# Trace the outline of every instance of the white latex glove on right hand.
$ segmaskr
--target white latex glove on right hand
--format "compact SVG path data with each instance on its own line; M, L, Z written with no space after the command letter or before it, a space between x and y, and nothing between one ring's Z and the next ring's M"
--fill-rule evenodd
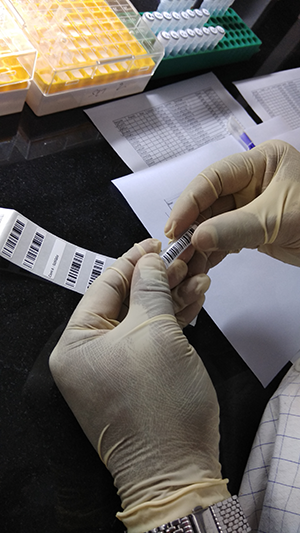
M290 145L282 141L267 141L247 152L230 156L206 168L188 185L175 204L165 229L166 235L171 239L178 238L196 219L200 224L192 238L192 244L197 252L189 263L189 271L191 275L201 272L206 272L224 258L227 253L245 248L258 248L258 250L287 263L300 266L300 153Z
M167 271L158 254L146 253L158 247L150 240L139 244L130 250L92 284L80 302L59 342L50 357L50 366L54 379L85 433L111 473L122 501L123 511L118 515L130 533L140 533L187 514L197 505L207 506L229 497L219 462L219 409L215 390L200 358L183 333L175 315ZM130 288L130 302L128 315L120 322L120 310ZM193 300L192 287L187 285L187 303ZM202 279L204 292L208 286L205 274Z

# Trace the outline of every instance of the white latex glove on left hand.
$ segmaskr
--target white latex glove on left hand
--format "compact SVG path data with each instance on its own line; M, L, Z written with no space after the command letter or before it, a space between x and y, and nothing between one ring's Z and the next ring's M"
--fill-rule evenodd
M142 255L158 247L151 241L145 241L132 249L94 282L80 302L58 344L50 357L50 369L59 388L90 441L111 473L122 502L123 512L118 515L130 533L139 533L189 513L197 505L207 506L229 497L226 480L222 480L219 459L219 410L215 391L199 356L184 336L175 316L167 273L162 261L157 254ZM122 322L117 321L122 305L128 294L131 285L129 312ZM194 299L187 289L185 297Z

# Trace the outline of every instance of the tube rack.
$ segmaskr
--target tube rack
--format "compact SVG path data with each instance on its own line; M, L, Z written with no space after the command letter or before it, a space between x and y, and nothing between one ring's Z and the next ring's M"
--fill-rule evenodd
M0 3L0 114L3 115L20 111L24 104L27 91L34 72L37 53L33 46L20 29L14 18L4 5Z
M223 16L211 16L206 24L216 26L220 25L225 31L225 35L215 48L211 50L200 51L195 53L187 53L180 55L165 57L161 62L155 73L155 79L190 72L198 72L202 70L214 68L216 66L245 61L249 59L259 51L262 42L237 14L231 7Z
M27 101L36 114L44 114L107 99L143 90L164 55L163 47L150 30L132 4L125 0L10 0L23 31L38 53L33 81L29 90ZM61 93L68 93L71 98L63 97ZM140 82L129 84L134 79ZM47 103L43 97L48 97Z

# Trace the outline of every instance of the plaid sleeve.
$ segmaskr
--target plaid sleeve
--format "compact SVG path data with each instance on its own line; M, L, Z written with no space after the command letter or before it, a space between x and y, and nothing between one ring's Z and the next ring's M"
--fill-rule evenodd
M300 359L291 368L270 400L266 408L256 435L243 478L240 490L239 499L253 531L263 533L295 533L300 532Z

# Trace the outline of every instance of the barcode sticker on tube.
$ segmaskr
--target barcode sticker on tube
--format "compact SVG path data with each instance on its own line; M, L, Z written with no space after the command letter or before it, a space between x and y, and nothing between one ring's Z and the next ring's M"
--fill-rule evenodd
M47 280L82 294L86 291L95 279L114 263L115 259L79 247L61 239L40 227L22 215L11 209L0 208L0 256L20 267Z
M160 253L160 255L163 260L165 265L167 269L175 259L179 257L182 252L191 244L191 239L194 232L197 227L197 224L193 224L177 241L172 242L169 247Z

